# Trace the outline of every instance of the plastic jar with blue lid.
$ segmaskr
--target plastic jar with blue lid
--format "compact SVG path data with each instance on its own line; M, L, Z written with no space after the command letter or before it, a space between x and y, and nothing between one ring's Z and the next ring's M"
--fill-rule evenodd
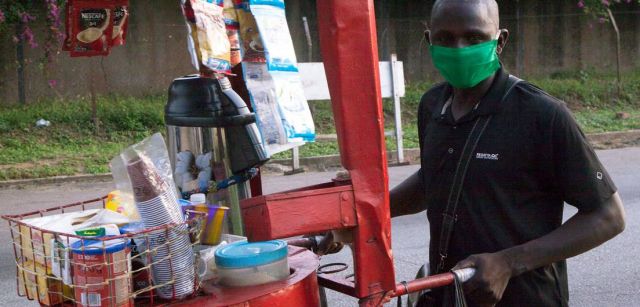
M224 286L234 287L253 286L286 279L290 275L287 257L288 250L286 242L279 240L274 241L256 242L251 243L244 241L232 243L218 248L215 253L215 259L216 265L219 275L219 283Z

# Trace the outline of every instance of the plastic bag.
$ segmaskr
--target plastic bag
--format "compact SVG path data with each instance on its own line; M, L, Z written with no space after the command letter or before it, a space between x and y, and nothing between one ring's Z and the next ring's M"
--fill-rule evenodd
M145 157L153 164L159 175L170 187L170 191L178 198L178 191L173 178L172 171L167 149L164 139L160 133L157 133L128 148L111 160L110 167L116 188L120 193L122 205L126 208L125 212L131 211L136 212L131 218L137 220L141 217L137 211L133 197L133 189L127 169L128 162L136 157Z

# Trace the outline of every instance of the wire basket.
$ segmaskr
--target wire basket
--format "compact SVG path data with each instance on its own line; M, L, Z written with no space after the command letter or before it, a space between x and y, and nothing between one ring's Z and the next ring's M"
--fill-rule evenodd
M87 213L91 210L105 208L105 197L95 199L23 214L1 216L9 223L17 270L17 281L18 295L38 302L46 306L62 305L79 306L153 306L197 295L200 283L195 270L196 259L193 255L193 246L198 242L206 214L187 210L185 222L150 228L142 228L116 236L90 238L41 228L30 222L34 218L81 212Z

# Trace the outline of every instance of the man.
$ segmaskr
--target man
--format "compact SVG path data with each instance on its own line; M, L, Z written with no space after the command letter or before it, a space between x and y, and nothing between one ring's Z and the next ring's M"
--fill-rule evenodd
M431 89L424 95L420 104L418 125L421 153L421 169L390 192L391 216L417 213L426 209L431 233L429 256L431 272L473 267L477 270L475 276L463 286L468 303L473 306L567 306L569 299L565 259L592 249L622 232L625 226L622 203L614 185L564 104L527 82L516 83L501 67L498 57L506 44L510 32L499 28L498 4L493 0L437 0L432 10L431 27L425 34L429 43L433 62L447 81ZM447 207L450 202L455 173L458 168L465 169L459 197L454 213ZM446 210L451 216L452 231L443 253L443 214ZM465 144L478 121L485 125L477 144ZM563 202L578 207L578 212L562 225ZM466 148L474 148L467 167L459 167L461 153ZM435 300L441 301L444 295L435 293Z

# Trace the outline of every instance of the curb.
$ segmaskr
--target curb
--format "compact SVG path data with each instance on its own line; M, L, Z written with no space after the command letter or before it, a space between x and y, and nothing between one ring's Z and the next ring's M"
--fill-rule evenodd
M0 181L0 189L15 188L21 188L26 186L39 185L51 185L74 182L108 182L113 180L111 173L105 174L88 174L84 175L62 176L50 177L31 179L10 180L6 181Z
M0 181L0 189L15 188L22 188L27 186L40 185L51 185L75 182L107 182L112 181L112 176L110 172L105 174L66 176L62 176L31 179ZM588 134L587 137L596 149L600 149L617 148L638 145L640 144L640 130L629 130L629 131ZM326 155L322 156L300 158L300 167L307 171L320 172L334 170L342 168L340 155ZM291 159L284 159L280 160L272 160L263 167L264 174L281 174L286 171L290 171L292 163ZM405 149L404 153L406 162L410 164L415 164L419 163L419 149ZM389 166L397 161L397 155L395 151L388 151L387 155Z

